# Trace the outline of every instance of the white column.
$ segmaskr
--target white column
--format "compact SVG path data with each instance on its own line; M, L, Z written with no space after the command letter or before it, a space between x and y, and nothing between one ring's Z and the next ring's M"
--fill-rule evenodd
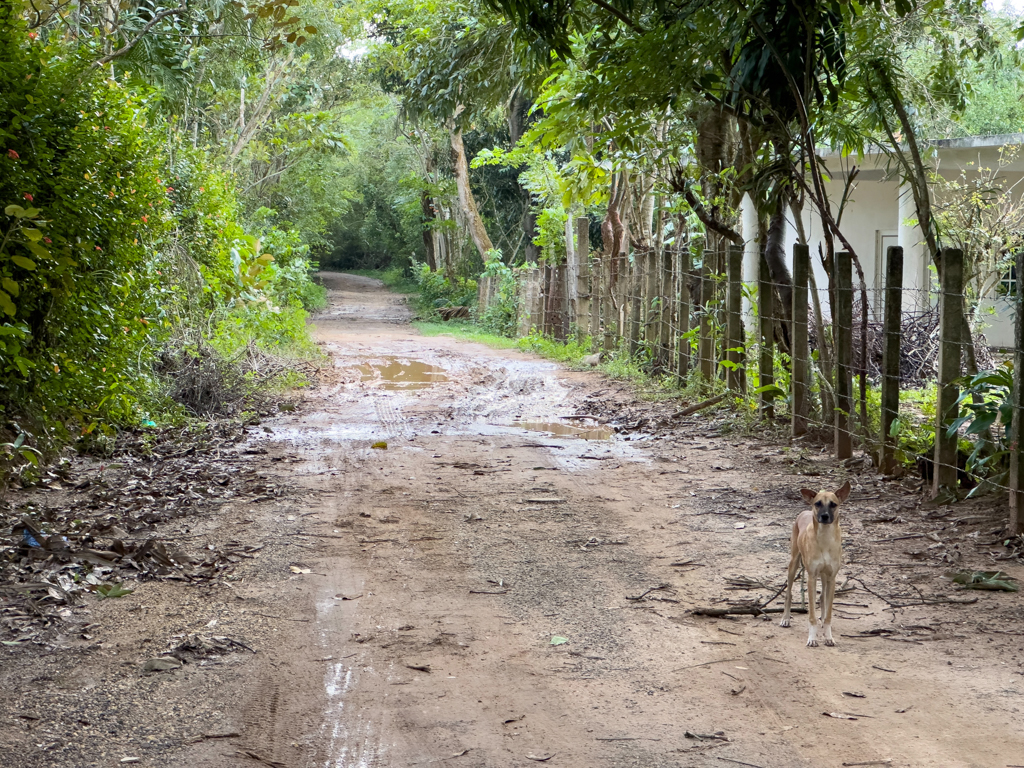
M923 232L917 223L917 213L912 191L909 185L901 184L898 189L899 222L898 231L898 244L903 248L904 258L904 282L903 307L905 311L919 311L929 306L931 282L927 249Z
M741 234L744 240L744 251L742 267L742 279L745 284L757 282L759 257L757 239L758 232L756 207L748 195L744 194L740 206ZM752 308L749 299L744 295L742 313L748 328L753 319Z

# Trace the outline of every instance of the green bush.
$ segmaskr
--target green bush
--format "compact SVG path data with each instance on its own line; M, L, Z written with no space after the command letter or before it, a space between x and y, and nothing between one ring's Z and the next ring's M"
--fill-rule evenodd
M501 262L500 259L491 259L488 264L484 274L498 280L498 288L493 298L479 318L479 323L484 330L504 337L515 338L518 331L518 314L519 310L518 281L515 271Z
M168 228L170 186L161 177L155 134L147 127L148 94L126 89L73 55L59 55L12 23L0 24L0 206L0 272L2 323L0 327L0 414L6 419L35 412L56 434L87 429L96 419L125 419L150 381L145 369L161 331L159 306L168 289L155 255Z
M263 350L268 354L314 356L306 325L307 311L325 305L325 290L313 282L309 248L286 223L269 224L271 209L262 209L244 222L232 175L165 125L152 125L153 95L141 86L128 87L74 52L63 40L49 44L30 35L0 11L0 423L0 440L13 433L8 454L29 450L20 434L34 433L34 442L48 448L80 435L146 419L169 407L167 382L186 360L217 354L247 376L254 366L238 361L242 350Z
M454 282L450 280L441 272L431 271L427 264L418 264L415 268L414 275L420 288L419 306L425 311L431 312L444 307L459 306L474 306L477 299L477 281L459 277L455 277Z

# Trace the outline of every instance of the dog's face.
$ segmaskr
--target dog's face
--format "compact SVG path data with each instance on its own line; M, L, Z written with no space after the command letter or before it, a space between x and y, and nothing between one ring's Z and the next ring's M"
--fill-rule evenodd
M812 506L815 521L819 524L827 525L835 522L838 517L838 506L847 499L851 490L849 480L842 487L833 492L823 490L818 492L805 488L801 490L801 495L808 504Z

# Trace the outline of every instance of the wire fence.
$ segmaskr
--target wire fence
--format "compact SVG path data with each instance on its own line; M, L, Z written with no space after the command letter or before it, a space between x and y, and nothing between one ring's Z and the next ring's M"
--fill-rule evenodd
M975 340L966 321L963 253L952 248L940 252L938 291L904 288L902 247L888 247L881 287L866 284L848 253L838 252L826 269L826 285L817 285L807 246L793 246L792 281L773 281L766 259L760 256L756 281L743 282L743 247L731 245L704 250L702 242L679 237L667 248L634 248L630 254L592 254L576 263L520 272L518 334L538 332L559 340L590 337L595 352L616 350L647 363L652 373L676 376L677 381L757 398L762 419L777 421L788 417L793 437L830 434L836 458L849 459L857 447L870 452L881 472L891 474L912 458L934 498L955 498L971 491L995 494L1008 502L1008 533L1024 534L1024 460L1019 444L1024 406L1021 383L1024 323L1020 291L1015 295L1016 341L1011 365L998 366L982 336ZM498 280L485 277L480 282L480 313L494 300ZM579 222L580 254L588 254L585 218ZM917 392L916 403L901 402L900 393ZM1024 274L1024 255L1018 257L1017 274Z

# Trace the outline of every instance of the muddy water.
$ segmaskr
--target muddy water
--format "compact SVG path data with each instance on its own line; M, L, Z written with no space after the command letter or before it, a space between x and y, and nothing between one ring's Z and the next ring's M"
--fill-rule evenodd
M569 437L587 440L609 440L614 433L610 428L601 426L594 422L587 421L570 424L558 422L526 421L514 422L515 426L531 431L542 432L559 437Z
M443 368L416 360L393 357L386 357L381 361L367 362L356 366L363 382L379 382L384 390L410 390L427 388L438 382L443 382L449 380Z

